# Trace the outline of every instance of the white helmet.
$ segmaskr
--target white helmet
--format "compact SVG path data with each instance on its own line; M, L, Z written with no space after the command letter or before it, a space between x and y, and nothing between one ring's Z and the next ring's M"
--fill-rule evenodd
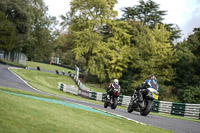
M118 85L119 81L118 79L114 79L114 83L117 83Z

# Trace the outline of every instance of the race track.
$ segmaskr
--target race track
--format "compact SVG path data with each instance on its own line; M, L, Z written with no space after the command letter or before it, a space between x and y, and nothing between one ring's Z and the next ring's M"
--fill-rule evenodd
M100 105L83 101L73 99L64 97L57 96L52 94L50 94L36 90L28 85L17 76L11 72L9 72L11 71L7 68L11 66L9 66L0 64L0 86L11 88L20 89L20 90L29 91L36 93L39 93L59 97L65 101L73 103L80 104L94 108L108 112L120 115L126 117L130 119L138 122L156 127L162 128L180 133L200 133L200 123L182 120L178 119L174 119L170 118L162 117L154 115L142 116L137 112L129 113L125 110L117 108L118 109L113 110L108 107L109 108L104 108L103 105Z

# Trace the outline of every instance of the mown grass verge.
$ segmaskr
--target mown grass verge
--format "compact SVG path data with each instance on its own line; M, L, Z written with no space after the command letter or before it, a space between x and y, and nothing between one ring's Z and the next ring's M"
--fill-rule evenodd
M21 64L18 64L13 62L0 59L0 63L3 64L14 66L24 68L27 67Z
M24 91L17 89L9 88L5 87L1 87L0 85L0 90L4 90L5 91L17 93L22 94L33 96L44 98L52 99L57 100L63 100L59 98L54 96L45 95L37 93L30 92L28 91Z
M57 66L48 64L41 63L30 61L28 61L26 62L27 66L35 68L38 66L40 66L40 69L50 70L51 71L55 71L56 69L60 72L63 70L66 72L70 71L75 74L75 70L73 70ZM86 83L88 84L83 84L87 86L86 87L91 89L92 90L96 92L100 92L105 93L106 89L105 91L105 86L104 84L101 88L99 84L92 84ZM109 85L108 83L107 85Z
M53 71L58 70L60 73L63 69L64 70L66 74L68 71L71 71L71 73L75 73L75 70L68 69L63 67L53 65L36 62L28 61L26 62L26 66L33 67L33 68L37 68L37 66L39 66L41 70L42 69Z
M37 133L60 133L65 132L70 133L68 132L74 133L78 132L85 133L112 133L116 132L131 133L138 132L149 133L160 132L165 133L172 132L167 130L153 127L140 124L130 121L108 116L96 113L83 110L46 102L24 97L20 96L17 96L1 92L0 93L0 132L5 133Z
M23 79L29 84L35 88L41 91L49 93L54 94L65 97L72 98L79 100L90 102L103 105L103 102L93 100L89 99L81 98L83 97L72 95L74 94L64 93L64 92L59 90L58 87L58 82L61 82L68 85L72 85L76 87L77 87L76 84L72 78L67 76L54 74L45 72L32 70L20 69L11 69L11 71L15 73L21 77Z

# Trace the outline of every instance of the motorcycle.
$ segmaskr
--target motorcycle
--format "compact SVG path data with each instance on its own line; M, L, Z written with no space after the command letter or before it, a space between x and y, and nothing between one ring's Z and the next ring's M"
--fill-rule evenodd
M154 106L154 101L153 103L154 98L156 100L158 100L159 94L160 93L156 90L152 88L146 88L148 89L148 93L145 97L144 95L143 101L140 101L139 103L137 93L139 92L135 91L133 97L132 95L132 99L128 106L127 112L128 111L130 113L134 111L134 110L140 112L140 113L142 116L146 116L150 113Z
M106 95L105 97L106 99L104 103L104 108L107 108L109 105L111 108L112 109L116 109L118 103L119 91L118 89L114 89L113 92L113 96L112 94L109 100L108 96L110 95Z

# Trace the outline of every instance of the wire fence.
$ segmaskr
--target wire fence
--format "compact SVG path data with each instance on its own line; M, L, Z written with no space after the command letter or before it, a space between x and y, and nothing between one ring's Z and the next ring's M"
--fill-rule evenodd
M4 60L16 63L21 64L25 66L26 66L26 64L27 56L25 54L18 52L15 51L7 52L3 50L0 50L0 60Z

